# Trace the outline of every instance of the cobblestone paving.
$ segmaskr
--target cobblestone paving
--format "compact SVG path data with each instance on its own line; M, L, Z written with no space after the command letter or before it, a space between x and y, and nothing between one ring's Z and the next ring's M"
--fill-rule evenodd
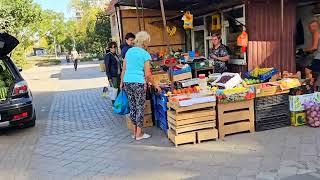
M151 180L155 179L164 180L178 179L247 180L260 179L307 180L320 179L320 130L306 127L295 128L291 127L249 134L242 134L225 137L225 141L211 141L195 145L185 145L175 148L167 139L165 134L155 127L145 130L152 134L152 138L139 142L133 140L122 117L113 114L109 101L101 97L101 88L97 89L97 84L102 87L104 80L97 68L92 68L93 65L81 65L78 73L81 78L73 79L72 84L67 82L77 75L63 69L70 66L62 65L60 78L50 83L58 88L49 88L56 91L51 93L52 99L48 105L50 110L41 112L48 115L39 119L35 128L19 130L7 130L0 135L0 180L18 180L27 179L33 180L96 179L140 179ZM32 85L35 96L39 95L38 100L39 105L46 97L37 92L37 79ZM26 73L26 77L32 77L35 72ZM40 89L44 89L42 81ZM90 67L85 71L80 69ZM43 82L49 79L41 78ZM67 81L62 77L69 77ZM57 67L53 68L56 74ZM94 81L89 77L94 76ZM93 88L89 88L91 83Z

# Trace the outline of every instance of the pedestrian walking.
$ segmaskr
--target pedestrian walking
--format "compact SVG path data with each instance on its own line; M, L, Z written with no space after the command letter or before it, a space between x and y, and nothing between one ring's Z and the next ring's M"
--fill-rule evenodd
M121 78L120 88L124 88L127 94L129 101L130 113L130 117L132 122L134 126L133 131L133 136L131 136L137 140L139 140L148 138L152 137L142 131L144 115L145 104L146 92L144 88L146 82L152 84L160 93L161 89L153 80L151 73L150 64L151 56L146 50L151 39L149 34L145 31L141 31L136 34L135 47L130 48L127 52L124 60L122 73Z
M104 58L104 61L106 69L106 73L110 85L115 88L119 88L121 76L121 71L122 71L120 58L119 57L116 52L117 52L117 43L115 42L111 42L109 43L108 44L108 50L109 50L106 54ZM112 101L112 105L114 102L115 101Z
M71 52L71 58L74 64L74 68L76 72L77 70L78 62L79 54L78 53L74 48Z
M121 55L122 59L124 59L127 52L132 46L133 48L135 37L135 35L134 34L130 32L131 33L127 33L125 36L125 43L120 46L121 51Z

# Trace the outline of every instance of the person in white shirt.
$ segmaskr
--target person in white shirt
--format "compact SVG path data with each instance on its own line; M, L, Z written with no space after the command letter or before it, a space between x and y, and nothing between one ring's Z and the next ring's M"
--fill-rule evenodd
M77 51L74 49L71 51L71 59L72 59L74 63L74 67L75 71L77 71L78 61L79 56Z

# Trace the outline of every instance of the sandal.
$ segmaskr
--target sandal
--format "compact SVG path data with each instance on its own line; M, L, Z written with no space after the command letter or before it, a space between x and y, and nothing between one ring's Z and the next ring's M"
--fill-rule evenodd
M151 137L151 135L145 133L140 137L136 137L137 142L138 141L143 139L147 139Z

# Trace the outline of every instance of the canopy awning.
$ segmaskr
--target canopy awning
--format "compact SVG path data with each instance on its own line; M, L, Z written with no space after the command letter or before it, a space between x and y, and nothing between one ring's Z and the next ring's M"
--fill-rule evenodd
M186 10L190 11L195 15L199 14L208 13L218 9L233 7L234 6L243 4L245 2L242 0L163 0L165 10L180 11L186 11ZM158 0L142 0L143 6L144 8L151 9L161 9L160 4ZM118 0L117 4L123 6L131 6L136 7L135 0ZM138 7L142 7L141 2L141 0L138 0Z

